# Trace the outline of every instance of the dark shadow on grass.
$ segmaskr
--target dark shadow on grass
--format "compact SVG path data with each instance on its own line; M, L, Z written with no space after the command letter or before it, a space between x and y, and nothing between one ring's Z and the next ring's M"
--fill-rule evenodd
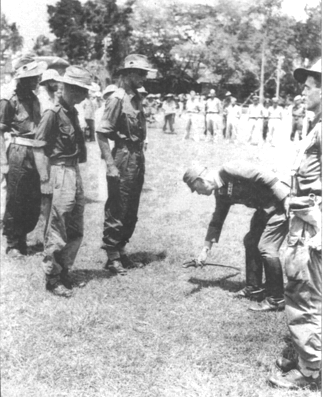
M236 273L228 275L216 280L205 280L192 277L187 281L190 282L190 283L196 285L188 295L191 295L196 293L200 291L204 288L216 287L220 287L221 289L226 290L232 292L232 291L236 291L242 288L243 283L239 281L235 281L229 280L231 278L236 276L241 273L239 272Z
M163 261L166 257L167 256L167 252L168 251L164 250L160 252L141 251L134 253L128 255L129 259L135 262L139 262L143 264L145 266L153 262L159 262Z
M76 269L69 272L70 277L72 278L76 285L83 283L87 284L90 281L96 279L108 279L114 276L115 275L111 272L107 270L101 269Z

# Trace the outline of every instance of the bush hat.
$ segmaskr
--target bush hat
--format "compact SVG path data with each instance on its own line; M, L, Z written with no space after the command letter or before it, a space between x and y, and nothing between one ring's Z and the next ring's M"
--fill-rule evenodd
M148 94L148 93L144 87L142 87L144 86L140 87L137 91L142 94Z
M66 70L64 75L62 79L62 82L66 84L78 86L89 90L92 89L92 76L90 72L86 69L79 66L71 66L66 69Z
M193 186L193 184L196 180L207 168L203 166L199 165L196 165L189 168L188 168L183 177L183 181L188 185L192 192L196 191L195 190Z
M41 85L45 85L43 84L48 81L53 80L57 82L62 82L63 80L63 79L56 70L52 69L49 69L45 70L42 76L42 78L39 84Z
M15 66L15 73L14 78L17 79L38 76L42 75L43 73L47 68L47 64L44 62L37 62L32 58L28 56L29 57L23 57L19 59Z
M296 81L302 84L304 84L308 76L318 77L320 78L322 74L322 67L321 63L322 61L320 58L318 61L313 64L311 68L308 69L304 68L299 68L294 71L294 77Z
M167 98L173 98L174 96L174 94L169 93L164 97Z
M112 94L111 93L116 91L119 88L116 85L112 84L110 85L108 85L104 90L102 94L103 97L108 94Z
M301 95L297 95L294 99L294 101L302 100L302 96Z
M279 101L277 97L273 97L275 98L272 98L272 102L274 103L278 103Z
M230 91L227 91L225 95L227 97L231 96L232 95Z
M131 54L126 57L124 62L124 66L123 67L119 69L119 72L126 70L133 69L138 69L143 70L149 72L157 72L157 69L153 69L149 63L147 57L143 55L139 54Z

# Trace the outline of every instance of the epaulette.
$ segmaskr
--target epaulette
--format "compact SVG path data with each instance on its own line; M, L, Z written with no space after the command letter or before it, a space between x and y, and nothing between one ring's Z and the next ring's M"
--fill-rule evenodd
M118 88L111 96L111 98L116 97L114 98L123 99L125 95L125 90L122 88Z

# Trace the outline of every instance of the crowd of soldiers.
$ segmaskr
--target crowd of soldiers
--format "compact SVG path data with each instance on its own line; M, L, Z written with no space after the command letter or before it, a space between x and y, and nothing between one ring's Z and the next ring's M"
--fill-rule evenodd
M105 207L102 247L108 257L104 269L124 277L130 269L142 265L132 261L127 254L127 246L136 228L141 193L144 182L145 168L146 117L152 122L159 107L164 114L163 132L168 127L173 134L176 109L188 115L184 139L189 139L192 131L194 140L198 141L204 135L210 142L218 133L231 140L238 134L241 109L229 91L221 102L213 89L205 101L193 91L178 104L173 94L168 94L156 107L143 86L149 72L154 71L145 56L131 53L119 70L117 84L108 86L101 94L93 82L93 76L83 67L70 65L62 76L27 56L20 59L15 66L16 88L0 100L1 174L1 183L7 182L7 194L3 226L3 234L7 241L6 254L13 259L18 259L27 254L27 234L35 228L41 213L45 220L44 235L43 269L46 290L59 297L72 298L75 284L70 272L82 242L84 231L84 193L79 164L87 161L86 134L90 141L97 139L106 168L108 197ZM194 263L203 267L214 244L218 243L224 222L232 204L242 204L256 210L251 220L250 229L244 240L246 256L246 286L233 296L258 301L249 308L254 312L263 312L285 310L291 337L297 353L297 361L279 357L276 362L279 371L268 379L272 386L290 389L318 386L321 369L321 113L321 65L320 61L310 69L295 69L294 78L305 87L303 91L307 110L312 112L311 129L304 134L301 119L305 117L305 108L297 97L292 110L293 122L291 140L298 134L302 141L293 167L290 187L278 180L277 176L251 163L229 162L213 171L202 165L188 168L183 179L193 193L215 196L216 206L206 234L204 245ZM283 113L275 97L267 112L256 95L248 110L249 138L251 143L259 144L262 139L265 114L268 119L268 129L265 139L273 142ZM284 288L283 272L279 251L286 236L288 236L285 270L288 281ZM38 97L34 94L39 83L42 88ZM264 270L266 283L261 282Z

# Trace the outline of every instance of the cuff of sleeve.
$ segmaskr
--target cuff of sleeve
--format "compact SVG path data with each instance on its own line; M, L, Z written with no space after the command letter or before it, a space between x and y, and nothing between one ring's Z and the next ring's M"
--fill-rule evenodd
M272 186L272 190L275 196L277 197L278 201L282 201L283 199L289 195L289 188L280 182L278 181Z
M208 228L207 234L205 240L212 243L217 243L219 241L220 233L218 229L214 227L210 226Z

